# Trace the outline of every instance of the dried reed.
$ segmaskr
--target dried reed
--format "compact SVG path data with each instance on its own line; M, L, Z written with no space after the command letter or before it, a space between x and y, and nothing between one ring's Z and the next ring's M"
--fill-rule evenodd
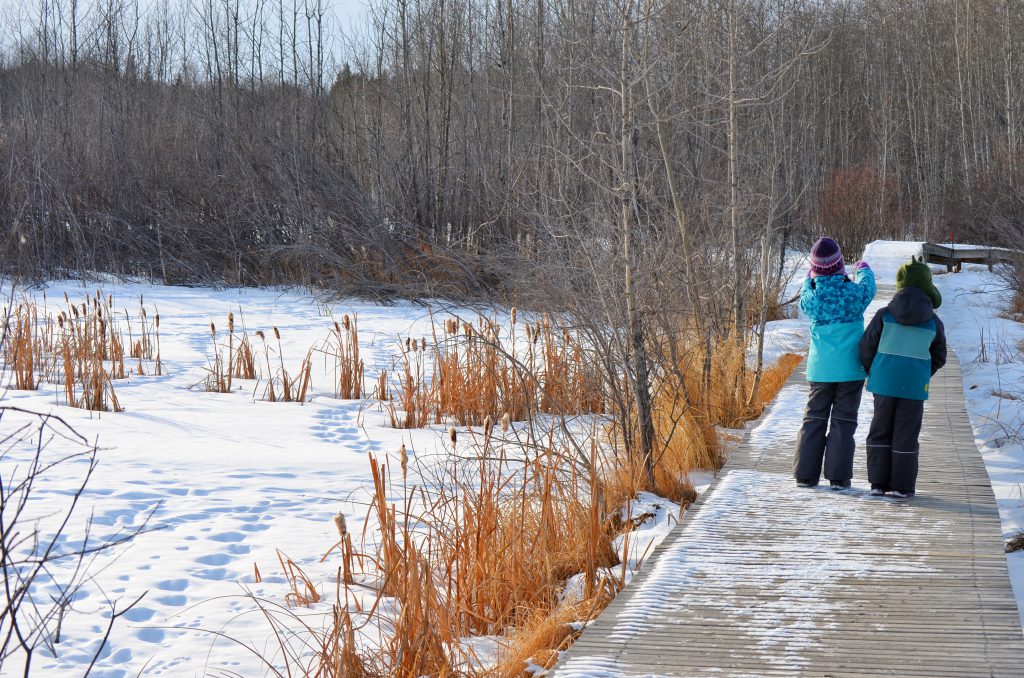
M340 324L335 319L333 326L332 340L329 351L335 359L334 369L336 377L336 397L343 399L359 399L363 393L364 365L359 356L359 350L357 318L355 314L351 316L345 314Z
M272 366L270 355L271 348L263 331L257 331L256 335L263 343L268 376L267 385L264 391L264 399L271 402L297 402L302 403L306 401L311 383L313 347L309 350L301 363L297 372L293 375L286 370L279 330L275 325L272 329L277 345L278 368L276 372Z
M128 371L125 361L126 345L130 356L139 360L137 372L144 375L142 364L144 358L143 342L150 346L148 325L143 307L140 315L143 332L139 340L134 340L131 317L125 312L126 339L116 319L113 296L97 291L81 302L75 303L64 293L64 308L49 312L45 291L41 296L41 301L27 299L5 319L10 337L3 350L4 361L12 367L15 388L33 389L43 382L59 384L69 405L92 410L118 411L122 409L114 390L113 380L128 378Z
M534 324L525 323L525 341L517 335L517 322L513 313L513 323L504 329L497 320L480 315L472 323L449 318L440 323L434 320L433 341L429 351L425 340L404 340L400 357L398 401L391 406L393 427L414 428L451 421L461 426L481 426L486 419L506 415L513 420L523 420L538 412L557 415L604 412L603 378L597 363L586 351L581 340L569 332L557 330L549 317Z

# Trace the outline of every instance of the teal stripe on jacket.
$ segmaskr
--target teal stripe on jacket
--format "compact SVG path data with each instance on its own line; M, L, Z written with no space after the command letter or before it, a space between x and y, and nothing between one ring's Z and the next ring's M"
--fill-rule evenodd
M927 400L931 374L931 361L930 348L938 330L934 318L918 325L903 325L898 323L888 311L883 318L883 328L877 353L872 363L867 388L873 394L915 400Z

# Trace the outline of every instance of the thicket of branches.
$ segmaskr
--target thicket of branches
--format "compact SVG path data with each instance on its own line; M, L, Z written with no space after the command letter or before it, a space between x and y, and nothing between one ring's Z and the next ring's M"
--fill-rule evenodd
M209 0L147 4L132 0L42 0L37 3L5 3L0 58L0 249L5 272L39 276L87 269L158 276L172 282L311 283L413 295L507 293L532 287L508 272L526 258L541 275L595 246L621 253L621 208L627 187L641 267L660 265L665 246L691 260L659 273L732 288L759 274L762 233L774 248L824 232L838 235L853 257L865 241L878 236L993 237L1022 222L1021 133L1024 7L1013 0L709 0L374 0L366 27L346 33L324 0ZM729 255L721 250L734 230L744 246Z

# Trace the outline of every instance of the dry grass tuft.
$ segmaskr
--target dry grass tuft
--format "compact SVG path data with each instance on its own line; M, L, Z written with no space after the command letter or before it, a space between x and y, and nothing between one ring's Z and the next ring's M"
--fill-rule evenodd
M460 636L501 633L508 627L519 627L538 610L553 610L558 604L558 592L569 577L583 572L591 597L602 587L598 572L619 562L611 543L618 527L600 504L600 479L580 474L568 449L548 446L529 458L507 456L503 448L494 449L488 436L474 455L453 461L427 490L407 488L403 479L400 487L392 485L387 465L371 459L375 493L370 518L379 533L375 563L383 593L403 599L403 610L418 619L430 619L436 639L421 638L429 647L450 646ZM402 504L388 504L388 497L402 497ZM420 525L414 534L408 524Z
M332 337L325 352L334 357L335 382L336 386L335 393L337 398L346 399L359 399L365 390L364 385L364 365L359 355L359 349L357 317L354 313L350 318L347 314L342 317L342 322L334 321Z
M49 310L45 291L40 301L26 299L12 312L4 309L4 322L8 336L3 352L3 360L11 368L15 389L36 390L43 382L61 386L64 397L70 406L99 411L118 411L122 409L115 393L114 380L127 378L129 373L125 361L125 346L129 347L129 355L138 360L137 373L144 374L143 361L150 360L141 347L153 345L146 328L138 341L133 339L132 320L126 310L124 315L127 337L123 334L115 313L113 297L97 292L74 304L65 293L63 306L54 311ZM145 308L140 306L139 324L144 328L148 327ZM159 372L159 363L154 371Z
M230 393L232 389L231 384L231 358L223 359L221 348L217 342L217 333L215 323L211 320L210 327L210 336L212 347L212 357L208 357L207 375L203 382L205 391L219 393Z
M255 354L254 354L251 343L247 334L243 334L239 344L237 352L235 354L232 376L237 379L255 380L257 378Z
M256 358L248 334L243 325L240 330L236 330L235 314L229 311L226 322L227 332L224 340L219 343L216 325L212 320L210 326L211 350L207 368L207 375L203 382L205 392L229 393L233 391L235 379L257 380Z
M552 668L558 660L560 652L568 649L581 633L583 623L593 620L611 601L618 592L618 584L605 579L594 595L576 604L570 605L559 605L549 610L535 610L516 631L500 654L496 675L511 678L524 675L524 667L532 665L547 670Z
M35 390L38 385L36 374L35 352L37 343L35 334L38 323L38 310L34 305L28 306L20 303L14 315L13 328L9 330L8 340L4 347L5 351L5 362L12 367L14 379L14 387L18 390Z
M536 413L562 415L604 412L603 373L575 335L555 328L550 318L545 317L535 323L517 324L517 314L513 314L513 323L506 330L494 319L479 315L473 323L449 317L440 323L435 321L430 346L424 337L418 340L407 338L401 345L398 398L391 406L393 427L414 428L449 422L462 426L482 426L489 417L493 421L500 416L521 422ZM385 393L380 385L377 392Z
M301 568L292 560L285 555L278 548L276 552L283 571L291 590L284 598L289 606L308 607L320 601L321 597L313 583Z
M1003 314L1005 318L1018 322L1024 322L1024 289L1018 288L1014 294L1007 309Z
M265 359L269 376L264 393L264 399L271 402L295 402L302 403L306 401L311 383L311 374L313 347L307 352L297 371L293 374L288 371L285 364L281 342L281 333L276 326L271 329L277 345L278 368L273 367L270 355L272 350L263 332L259 331L255 334L263 342Z

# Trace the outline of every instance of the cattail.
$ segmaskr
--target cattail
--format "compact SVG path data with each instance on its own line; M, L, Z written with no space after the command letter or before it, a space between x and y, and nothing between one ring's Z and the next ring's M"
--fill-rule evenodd
M265 341L265 335L263 331L262 330L258 330L255 334L260 340Z
M517 318L517 309L516 307L512 307L511 312L511 324L516 324Z
M411 344L410 339L408 336L405 340L405 350L408 352L410 349Z
M342 320L342 325L343 327L347 332L350 328L350 320L348 314L344 314Z
M229 312L228 317L228 322L229 332L233 333L234 331L234 319L233 312Z
M341 334L341 329L337 320L334 320L333 324L335 332L340 336Z
M425 337L422 337L421 339L420 346L420 350L425 352L426 348L426 341Z
M280 341L280 333L277 327L276 326L272 327L275 338L279 341Z
M483 426L483 430L485 441L489 439L492 433L493 424L490 414L485 418Z
M211 337L215 339L216 337L216 332L215 325L213 321L211 321L210 326Z
M339 511L339 513L334 516L333 520L341 539L344 540L347 534L347 525L345 515Z
M155 325L157 329L159 329L160 321L160 316L158 312L155 316Z
M532 343L533 339L533 336L532 327L528 322L526 325L526 334L528 342Z
M511 419L510 415L507 411L502 418L501 424L503 432L507 432L510 429Z
M454 447L457 443L457 432L454 427L450 427L449 432L449 439Z
M407 473L408 460L408 456L407 449L403 442L399 451L400 461L403 479L406 477Z

